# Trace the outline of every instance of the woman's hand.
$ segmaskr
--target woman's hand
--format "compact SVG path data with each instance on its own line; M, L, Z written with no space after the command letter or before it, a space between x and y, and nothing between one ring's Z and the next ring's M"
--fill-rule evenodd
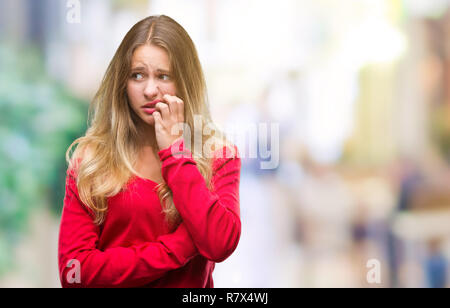
M160 150L167 148L178 139L182 138L183 134L184 116L184 102L178 97L165 94L163 98L165 102L158 102L155 106L156 110L153 114L155 121L155 132L158 146Z

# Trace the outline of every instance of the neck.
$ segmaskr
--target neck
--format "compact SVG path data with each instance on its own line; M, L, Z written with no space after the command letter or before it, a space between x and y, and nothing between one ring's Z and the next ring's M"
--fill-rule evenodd
M145 123L141 123L137 125L138 135L138 144L139 148L152 148L152 149L157 151L158 149L156 138L155 129L153 125L150 125Z

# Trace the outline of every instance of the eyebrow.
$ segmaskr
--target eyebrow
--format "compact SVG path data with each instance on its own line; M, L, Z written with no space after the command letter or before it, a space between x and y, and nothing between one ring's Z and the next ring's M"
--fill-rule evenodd
M146 70L146 68L142 66L137 66L139 67L135 67L130 70L134 71L142 71ZM170 70L168 70L159 68L155 71L159 73L164 73L169 74L170 72Z
M157 69L156 71L162 73L164 73L169 74L170 72L170 70L161 69Z

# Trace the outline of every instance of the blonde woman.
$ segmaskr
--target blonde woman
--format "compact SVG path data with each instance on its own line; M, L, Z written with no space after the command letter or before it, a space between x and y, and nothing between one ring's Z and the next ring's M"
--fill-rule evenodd
M68 162L66 192L60 226L58 253L60 278L63 287L213 287L212 273L216 262L224 261L237 247L241 231L239 200L239 188L241 161L236 147L228 142L212 122L208 110L205 80L195 47L187 32L175 20L163 15L146 17L131 28L116 51L90 107L89 127L84 135L73 142L65 154Z

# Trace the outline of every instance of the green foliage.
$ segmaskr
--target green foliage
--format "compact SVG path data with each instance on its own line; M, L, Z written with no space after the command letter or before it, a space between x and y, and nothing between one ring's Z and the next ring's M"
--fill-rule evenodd
M21 48L6 44L0 44L0 212L0 276L13 264L11 249L21 233L26 229L29 213L34 209L41 206L50 206L56 215L60 215L63 203L66 165L65 152L70 143L84 132L86 128L87 103L71 95L62 84L50 79L46 74L41 56L37 50L27 46Z

